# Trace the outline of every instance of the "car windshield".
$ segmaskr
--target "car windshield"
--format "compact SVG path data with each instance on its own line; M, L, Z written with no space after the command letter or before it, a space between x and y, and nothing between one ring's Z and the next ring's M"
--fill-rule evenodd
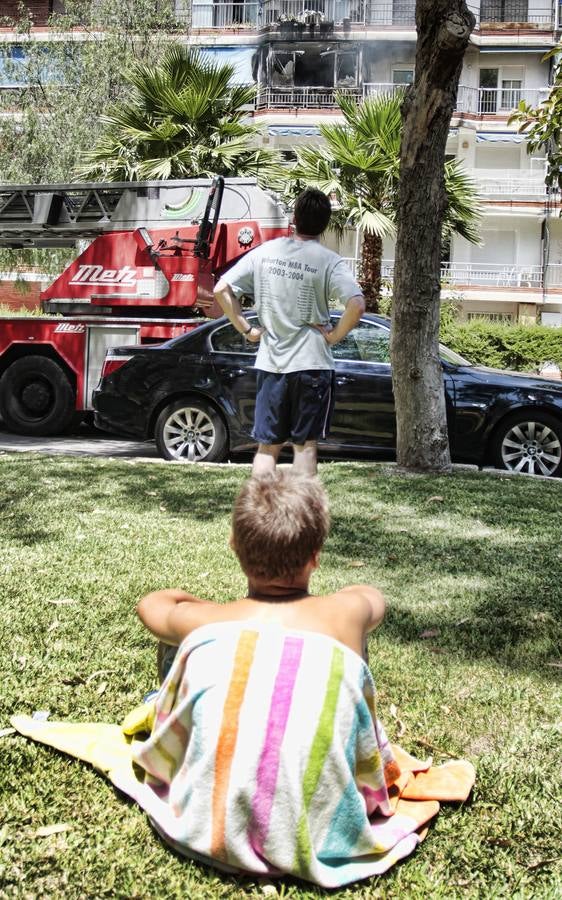
M458 366L473 366L473 364L454 351L450 349L442 344L439 344L439 348L441 359L450 364Z

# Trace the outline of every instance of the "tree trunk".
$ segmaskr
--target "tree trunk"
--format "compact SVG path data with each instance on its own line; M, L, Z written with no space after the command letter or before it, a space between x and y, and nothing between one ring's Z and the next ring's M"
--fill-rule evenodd
M361 275L359 282L364 294L367 311L373 313L378 312L381 288L381 273L383 245L382 238L372 233L365 232L363 236L361 262Z
M454 108L463 58L475 20L463 0L416 0L417 49L415 81L405 97L402 112L404 125L401 148L399 201L397 215L398 224L392 319L391 353L397 424L397 463L406 469L440 472L450 471L450 463L443 373L438 350L440 289L441 232L446 203L444 180L445 149L451 116Z

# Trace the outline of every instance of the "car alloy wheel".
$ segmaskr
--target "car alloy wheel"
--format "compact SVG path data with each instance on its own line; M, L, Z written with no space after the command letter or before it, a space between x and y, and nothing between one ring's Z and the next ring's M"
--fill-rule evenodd
M198 462L204 459L209 454L216 440L215 428L209 416L199 408L185 407L174 412L165 424L163 436L165 444L173 458L180 459L185 459L190 462Z
M501 457L504 468L512 471L549 476L556 474L562 463L562 443L559 436L547 422L530 420L515 423L505 432L501 444Z
M208 402L194 398L187 398L171 403L161 411L155 426L155 438L159 452L166 459L196 463L204 461L216 462L225 458L228 442L227 432L221 417L215 408Z

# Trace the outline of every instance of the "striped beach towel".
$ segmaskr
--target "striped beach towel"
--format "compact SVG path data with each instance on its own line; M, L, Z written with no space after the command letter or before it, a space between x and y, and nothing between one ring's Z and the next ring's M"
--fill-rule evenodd
M439 799L466 800L475 778L470 762L454 762L436 768L391 746L375 712L375 689L369 668L355 652L326 635L290 630L254 620L207 625L196 630L184 641L156 700L151 732L146 740L132 742L130 756L145 776L140 780L121 765L119 772L100 766L116 785L138 800L163 838L181 853L224 870L273 876L288 873L331 889L381 873L415 850L427 822L439 811ZM19 727L24 733L72 752L48 737L47 722L30 729L20 717ZM75 754L96 761L83 752Z

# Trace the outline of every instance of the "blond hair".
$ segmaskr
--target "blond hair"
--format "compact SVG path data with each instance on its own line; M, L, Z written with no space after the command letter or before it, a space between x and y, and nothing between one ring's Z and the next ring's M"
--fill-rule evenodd
M278 469L275 473L250 478L243 486L235 502L232 523L232 545L243 570L249 577L278 579L295 577L322 547L329 531L330 521L327 497L318 479L300 476Z

